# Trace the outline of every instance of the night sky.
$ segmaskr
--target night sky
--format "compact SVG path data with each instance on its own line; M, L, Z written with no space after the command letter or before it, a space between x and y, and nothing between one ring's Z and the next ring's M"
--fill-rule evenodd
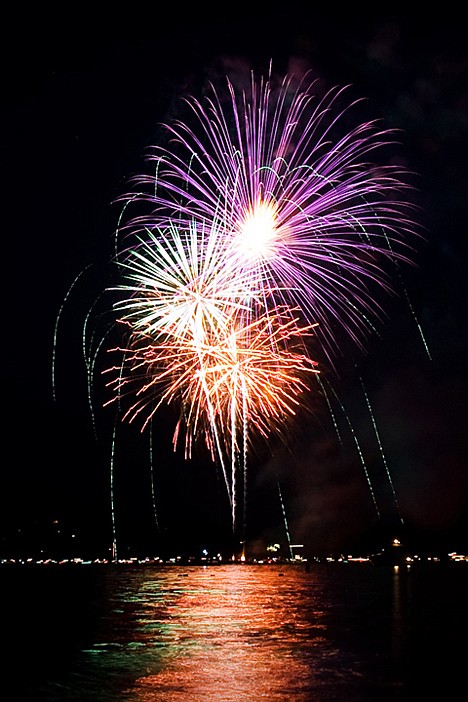
M318 403L287 432L288 446L273 440L270 446L260 445L251 458L246 535L251 548L286 539L278 486L279 481L292 543L303 543L307 552L335 552L399 534L429 548L468 549L466 204L467 200L468 62L465 25L457 11L409 18L400 15L311 11L311 3L296 3L291 13L284 9L266 14L234 5L226 16L186 14L170 6L164 18L138 10L99 18L78 10L75 17L35 9L26 17L9 16L2 41L2 129L4 324L4 457L0 474L0 556L46 545L94 555L107 554L111 539L110 465L113 412L99 407L106 392L98 377L95 392L97 438L93 431L81 345L82 323L97 294L105 287L119 207L112 203L128 189L128 177L145 170L145 149L157 142L160 122L169 120L180 95L198 92L209 76L245 70L267 71L270 59L279 74L295 67L310 68L325 86L349 85L353 97L366 98L362 116L383 119L385 126L401 130L396 156L415 174L416 200L425 237L411 267L395 283L395 296L381 299L388 316L361 354L345 347L332 378L339 400L334 407L343 443L338 440L326 402ZM119 426L114 467L116 534L122 554L223 547L230 539L229 511L221 479L201 449L189 462L171 451L173 416L168 408L154 425L156 517L153 510L147 438L137 427ZM56 350L56 400L52 392L53 339L57 315L74 278L89 265L89 270L68 300L60 318ZM359 441L378 506L377 513L349 425L348 418ZM378 428L379 447L364 389ZM417 323L421 326L430 354L425 350Z

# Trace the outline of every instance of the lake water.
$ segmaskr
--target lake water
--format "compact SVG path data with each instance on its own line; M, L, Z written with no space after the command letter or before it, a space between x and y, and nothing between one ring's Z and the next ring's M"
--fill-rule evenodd
M321 702L384 702L398 700L461 699L460 684L466 693L468 568L466 564L434 564L396 571L392 567L338 563L311 565L310 570L294 565L141 566L107 565L4 566L0 567L2 643L0 693L4 702L114 702L118 700L137 702L209 702L312 701Z

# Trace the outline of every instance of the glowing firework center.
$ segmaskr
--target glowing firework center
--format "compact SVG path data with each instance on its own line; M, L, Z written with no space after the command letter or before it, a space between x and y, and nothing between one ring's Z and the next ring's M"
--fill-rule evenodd
M236 240L239 251L248 259L260 260L269 258L275 254L275 249L279 235L277 228L277 209L273 204L264 202L258 202L253 209L249 211L241 225Z

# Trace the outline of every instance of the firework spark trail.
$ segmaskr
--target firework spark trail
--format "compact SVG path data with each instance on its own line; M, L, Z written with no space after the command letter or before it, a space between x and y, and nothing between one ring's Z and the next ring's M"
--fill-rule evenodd
M115 454L115 450L117 426L117 416L114 423L112 438L111 449L110 484L110 490L112 533L112 542L111 555L112 561L117 562L118 558L117 543L115 510L114 493L114 474Z
M404 295L413 318L416 325L422 341L424 348L429 359L432 361L432 356L423 330L408 294L407 290L405 285L401 282ZM401 281L401 274L400 279Z
M55 375L56 353L58 334L58 329L62 314L72 291L75 287L79 280L88 268L90 268L91 263L77 275L68 290L63 300L56 318L53 337L52 360L52 392L53 400L56 401L56 382Z
M248 423L247 400L247 394L245 385L245 381L243 381L242 393L243 403L242 413L243 417L243 446L242 457L243 479L243 515L242 536L242 540L245 547L247 528L247 508L248 468L248 460L247 462L248 453L247 449L248 445Z
M236 449L237 439L237 424L236 420L238 412L237 405L237 368L234 368L232 372L233 390L230 403L231 437L231 466L233 467L232 472L231 488L232 500L232 524L236 525L237 499L237 471L234 469L237 464L237 453Z
M90 412L94 435L97 440L98 434L96 420L96 415L93 400L93 385L95 374L95 368L100 352L104 347L107 337L110 332L110 329L96 341L94 331L89 339L87 335L87 328L92 317L93 305L86 315L83 326L82 341L82 347L87 376L87 390L88 404Z
M347 422L359 456L364 473L371 497L378 519L381 516L374 490L369 474L369 472L364 457L359 441L348 414L345 409L343 404L335 391L331 388L334 396L341 408Z
M373 427L386 473L392 492L394 501L398 516L402 524L404 524L391 474L385 455L373 409L361 376L359 379L362 387ZM366 480L370 488L372 499L378 515L380 515L370 477L356 434L353 428L348 414L345 410L342 402L338 400L352 434L365 474ZM325 398L337 437L343 447L343 442L331 401L323 380L319 373L316 377ZM336 392L332 389L335 398L338 399Z
M410 299L407 289L402 277L401 272L398 266L395 266L397 276L398 276L403 294L406 300L409 309L417 328L424 348L429 359L432 360L432 356L423 330L420 322L413 305ZM392 245L391 241L387 239L387 245L391 251Z
M151 490L153 513L155 522L156 530L159 531L159 522L157 514L156 504L155 485L154 475L153 454L153 433L152 428L150 425L149 438L150 464L150 470Z
M338 439L341 445L343 445L342 437L341 436L334 411L330 400L328 392L326 390L325 385L322 379L320 374L317 374L316 377L326 401L331 419L332 419L333 425Z
M292 548L292 544L290 535L289 526L287 518L286 511L283 498L279 480L277 478L277 483L278 491L281 507L285 529L286 536L288 545L289 553L291 560L294 558L294 553Z
M214 441L217 451L217 455L221 465L226 484L228 495L231 505L233 521L234 526L235 512L235 468L234 461L231 465L231 480L229 483L227 472L221 441L220 433L218 429L218 424L212 397L207 381L205 359L198 344L196 351L196 355L200 366L196 374L200 379L203 392L203 398L206 403L209 417L209 430L206 434L208 441L210 435L213 436ZM189 395L189 401L192 405L194 397L198 397L201 395L198 393ZM190 420L186 425L190 428ZM188 417L193 413L190 410ZM231 443L234 443L234 435Z
M376 438L386 473L392 492L394 501L401 523L405 524L401 514L395 489L383 448L379 432L372 407L362 377L359 378L362 387L367 406L370 414L371 420Z

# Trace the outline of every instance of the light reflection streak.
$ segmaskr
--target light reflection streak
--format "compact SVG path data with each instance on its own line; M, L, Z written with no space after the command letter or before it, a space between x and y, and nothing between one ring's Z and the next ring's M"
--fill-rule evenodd
M316 621L312 624L304 612L303 593L294 587L301 573L294 569L267 568L258 579L258 568L250 569L244 566L220 566L213 569L190 569L188 587L178 591L176 610L171 608L169 629L166 633L169 654L162 669L141 675L126 693L132 701L149 702L156 699L175 700L216 700L230 702L286 699L292 693L297 700L306 700L313 675L307 652L310 647L324 648L323 656L334 655L323 635L322 610L315 611ZM157 631L152 618L160 609L152 603L153 586L148 581L142 620L145 626L145 637L149 642Z

